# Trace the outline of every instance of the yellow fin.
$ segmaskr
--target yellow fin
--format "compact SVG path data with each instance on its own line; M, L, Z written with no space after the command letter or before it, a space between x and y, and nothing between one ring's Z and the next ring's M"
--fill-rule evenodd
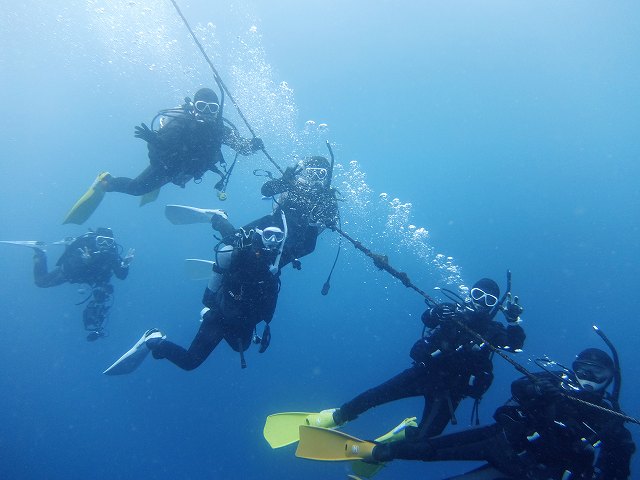
M306 418L313 413L303 412L285 412L271 415L267 417L263 431L264 437L272 448L280 448L299 441L299 426L307 424Z
M375 443L359 439L338 431L319 427L307 426L299 426L300 440L296 452L297 457L315 460L326 461L351 461L359 459L364 460L370 460Z
M74 205L68 213L63 222L63 224L71 223L80 225L87 221L100 204L105 194L104 188L101 182L110 174L107 172L103 172L97 176L97 177L88 190L84 194Z

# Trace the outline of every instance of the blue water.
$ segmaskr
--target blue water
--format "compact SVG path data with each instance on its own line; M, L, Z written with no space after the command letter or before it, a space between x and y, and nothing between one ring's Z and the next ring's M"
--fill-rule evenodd
M547 354L566 364L585 346L604 346L590 327L596 322L618 346L624 371L623 406L630 415L640 415L637 311L639 247L640 8L636 2L473 2L351 1L211 2L192 0L181 5L218 70L271 155L284 167L297 155L326 154L324 140L332 142L339 166L335 185L344 193L344 229L401 268L428 293L437 285L460 288L485 275L504 283L506 269L513 271L513 290L521 297L528 340L521 362ZM149 327L162 328L174 341L187 345L197 330L203 284L184 277L183 258L210 258L214 241L207 225L173 226L163 216L163 205L173 203L226 209L237 225L266 213L271 205L259 198L260 179L250 175L254 168L271 168L261 154L240 160L224 204L213 195L214 176L188 188L166 187L156 202L139 209L136 198L110 194L85 227L110 226L123 246L136 248L136 258L127 281L114 280L117 295L106 338L91 344L84 339L76 285L40 290L32 284L30 250L0 245L0 339L0 479L62 479L345 478L345 465L320 464L294 458L293 447L272 451L262 437L263 421L269 413L334 407L409 366L408 350L421 331L422 300L350 247L345 245L327 298L319 294L339 242L333 233L324 233L314 254L303 259L303 271L285 270L269 351L247 353L248 369L240 370L238 355L222 344L198 370L186 374L167 362L149 360L129 377L105 377L101 372ZM56 240L85 232L84 227L60 225L65 213L100 170L133 177L147 165L145 143L133 138L133 125L149 121L159 109L175 106L199 87L213 84L212 74L169 2L66 1L64 6L32 1L5 5L0 14L0 90L3 155L0 164L0 239ZM377 408L346 427L345 431L368 439L382 433L407 416L420 414L422 401L416 398ZM429 464L397 461L377 478L442 478L472 467L464 464ZM507 396L516 371L496 358L497 379L480 406L484 423ZM458 410L459 428L467 427L472 404L464 402ZM249 137L241 119L228 102L225 114ZM52 261L62 252L54 245L48 250ZM629 426L637 442L639 427ZM638 476L638 455L631 466Z

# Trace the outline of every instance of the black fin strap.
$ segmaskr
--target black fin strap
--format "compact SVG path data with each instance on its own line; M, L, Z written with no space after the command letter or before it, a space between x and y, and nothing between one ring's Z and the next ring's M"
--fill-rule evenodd
M480 399L475 398L473 406L472 409L471 419L470 420L470 424L473 425L475 420L475 426L480 425L479 414L479 407Z
M453 425L457 425L457 419L455 415L455 411L451 398L450 392L446 392L446 398L449 409L451 421L452 426Z
M242 338L238 336L238 344L240 356L241 366L242 369L245 369L247 366L246 361L244 355Z

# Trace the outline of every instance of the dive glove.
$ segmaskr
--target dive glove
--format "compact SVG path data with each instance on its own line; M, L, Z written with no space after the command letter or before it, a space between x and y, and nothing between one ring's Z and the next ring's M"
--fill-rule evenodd
M296 166L291 167L287 167L284 172L282 177L282 181L288 184L294 184L295 182L296 176L300 173L301 169L301 167L296 165Z
M224 210L218 209L210 210L211 216L210 222L213 229L217 231L222 231L228 223L228 216Z
M428 328L435 328L442 322L452 319L456 314L455 305L443 303L429 309L422 313L421 319L424 325Z
M251 139L250 143L252 152L256 152L256 151L264 149L264 144L261 138L257 137L255 137Z
M517 295L512 298L510 293L508 293L505 304L501 308L506 318L509 323L517 323L520 319L520 315L523 313L524 309L519 303L519 299Z
M151 144L155 143L157 140L157 133L150 129L145 123L141 123L141 125L133 127L135 131L134 133L134 137L139 138Z
M334 414L338 409L335 408L331 409L325 409L318 413L313 413L306 417L306 421L307 425L318 427L327 428L335 428L337 425L334 418Z
M545 378L535 379L534 383L533 388L536 395L545 399L546 400L554 400L558 398L563 394L559 387L554 384L550 379Z
M123 268L128 268L132 262L133 262L135 253L135 249L131 248L130 248L127 253L125 257L122 259L121 266Z
M266 351L270 344L271 338L270 327L268 323L267 323L263 331L262 337L260 337L259 345L260 343L259 353L263 353Z

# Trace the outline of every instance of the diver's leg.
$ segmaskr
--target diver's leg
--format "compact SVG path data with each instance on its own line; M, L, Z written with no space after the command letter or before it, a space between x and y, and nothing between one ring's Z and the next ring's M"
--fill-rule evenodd
M384 383L366 391L341 406L334 416L336 423L341 424L354 419L362 413L374 407L393 401L423 394L421 383L424 373L417 367L412 367L400 373Z
M505 437L503 429L497 423L489 426L471 429L418 442L402 441L377 445L373 451L373 458L377 461L388 461L396 459L432 461L486 461L502 472L518 477L526 468Z
M237 230L225 216L216 213L212 215L211 222L212 228L218 232L219 232L223 240L226 238L231 238L235 234Z
M37 287L46 288L56 286L66 282L66 277L60 268L57 268L50 272L48 272L46 253L42 250L36 250L33 259L33 267L34 281Z
M149 165L143 172L134 179L126 177L109 177L104 180L105 184L104 189L108 192L117 192L135 196L141 196L160 188L171 181L171 177L166 172L163 168L157 167Z
M224 335L223 329L217 317L211 309L203 318L203 321L197 333L188 350L172 342L165 340L158 344L152 351L154 358L158 359L165 358L184 370L192 370L201 365L221 341Z
M407 428L406 434L408 439L413 440L417 440L421 438L429 438L437 436L441 434L451 420L460 400L456 398L451 398L449 392L444 391L437 395L425 395L425 403L422 418L418 427Z
M463 474L448 478L443 480L517 480L517 477L505 476L505 474L489 464L486 464L478 468Z

